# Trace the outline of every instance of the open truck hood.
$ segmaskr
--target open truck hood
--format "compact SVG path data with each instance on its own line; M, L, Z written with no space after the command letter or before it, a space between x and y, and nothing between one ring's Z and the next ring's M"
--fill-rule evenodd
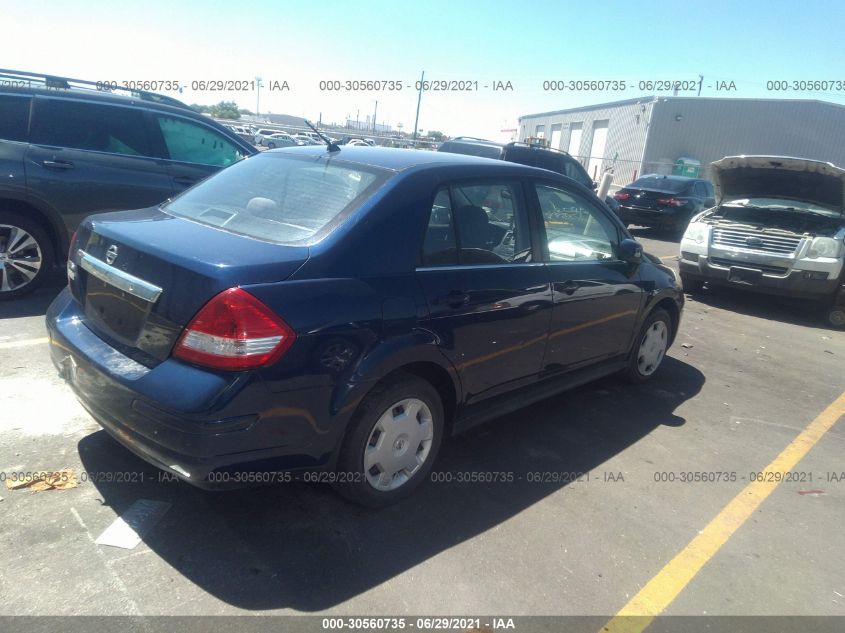
M734 156L723 158L712 163L712 178L718 205L739 199L754 198L780 198L806 202L842 211L845 207L845 170L835 166L831 163L800 158L769 156Z

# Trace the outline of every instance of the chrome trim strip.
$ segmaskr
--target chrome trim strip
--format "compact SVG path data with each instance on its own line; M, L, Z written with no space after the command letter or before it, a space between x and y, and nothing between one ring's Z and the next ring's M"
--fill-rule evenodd
M111 266L80 249L78 255L81 267L89 273L101 280L131 295L154 304L164 290L144 280Z

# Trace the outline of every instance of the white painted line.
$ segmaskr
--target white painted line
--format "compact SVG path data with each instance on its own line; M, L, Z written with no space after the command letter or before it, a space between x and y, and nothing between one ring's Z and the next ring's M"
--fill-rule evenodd
M130 506L128 510L119 517L96 539L95 543L99 545L105 545L127 549L132 549L140 543L143 535L147 532L160 520L171 506L170 503L146 499L139 499Z

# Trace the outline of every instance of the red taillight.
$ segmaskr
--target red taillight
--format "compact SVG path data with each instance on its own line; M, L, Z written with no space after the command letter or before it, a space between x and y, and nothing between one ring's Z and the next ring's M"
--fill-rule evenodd
M615 193L613 197L617 200L626 200L630 198L630 193L622 191L618 191L620 192Z
M672 206L679 207L685 204L683 200L675 199L677 198L658 198L656 201L657 204L663 206Z
M295 340L296 336L292 329L267 306L251 294L240 288L232 288L222 292L209 301L195 316L185 329L174 349L173 355L181 360L216 369L238 371L252 369L275 362L288 350Z

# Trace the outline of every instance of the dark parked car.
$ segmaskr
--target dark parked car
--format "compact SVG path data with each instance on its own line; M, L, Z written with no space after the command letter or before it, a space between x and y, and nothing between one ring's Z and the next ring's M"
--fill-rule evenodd
M136 211L91 216L78 228L68 266L69 285L48 308L47 320L53 362L97 421L122 444L157 466L201 487L287 480L317 471L347 497L366 505L385 505L409 493L428 476L442 437L601 376L621 372L636 383L653 377L677 331L684 297L672 271L644 255L616 218L584 186L550 172L504 162L432 152L354 146L328 153L324 146L271 150L230 167L164 205Z
M15 298L35 289L44 279L54 262L63 264L70 236L82 218L93 212L131 209L159 203L222 168L258 151L232 132L174 99L151 93L125 91L125 95L91 82L0 70L0 205L0 300Z
M693 216L715 204L713 185L707 180L680 176L660 175L645 175L613 194L619 205L618 214L626 226L633 224L654 227L672 232L680 238Z
M597 189L597 184L589 175L584 167L568 153L551 148L517 142L513 142L505 144L471 137L457 137L441 144L437 151L492 158L550 170L564 175L593 190ZM611 196L607 196L604 202L612 211L617 212L618 204Z

